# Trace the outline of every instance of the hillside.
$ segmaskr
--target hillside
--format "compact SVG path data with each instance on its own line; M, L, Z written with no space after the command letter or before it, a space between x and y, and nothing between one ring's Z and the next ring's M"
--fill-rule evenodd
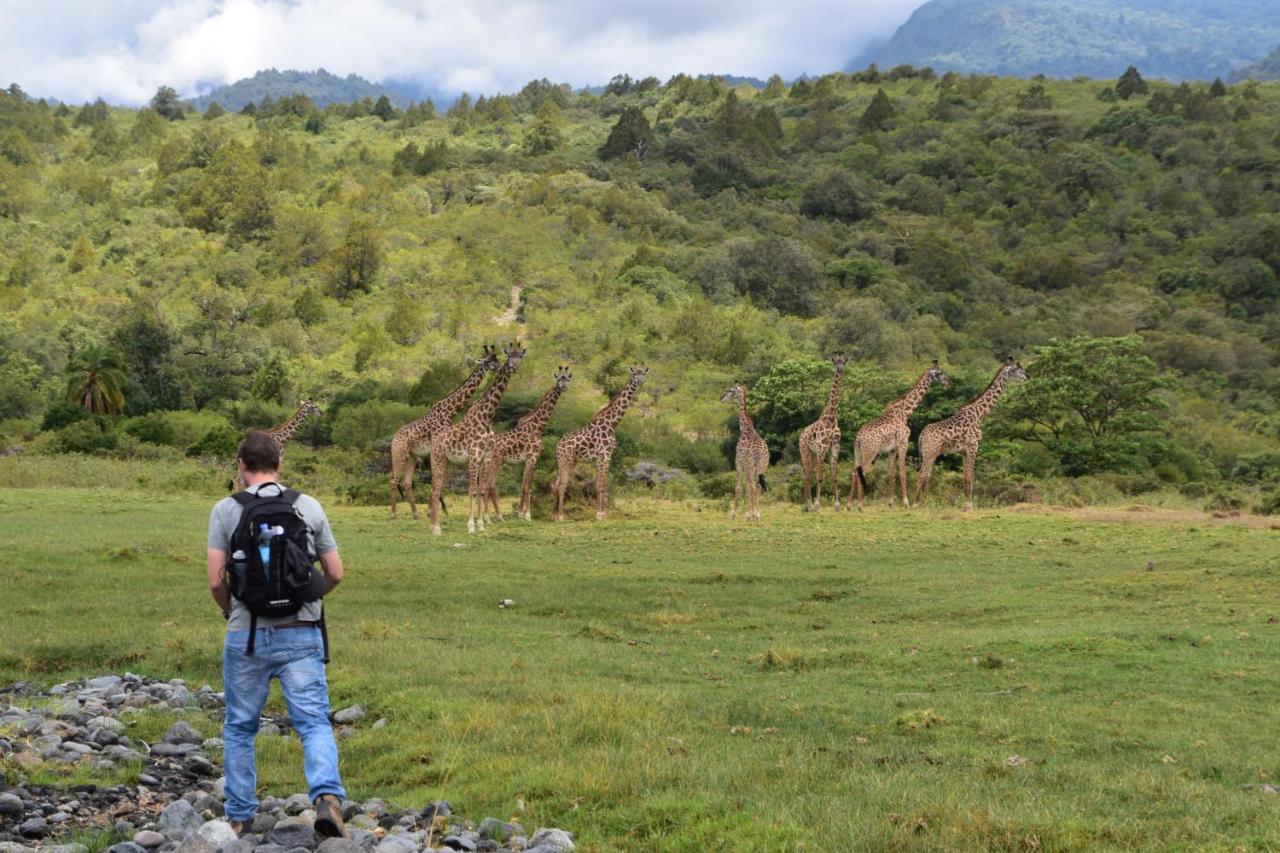
M306 440L343 448L342 463L381 500L380 441L458 379L483 343L519 337L530 347L501 415L517 414L547 386L557 364L572 364L575 378L551 421L553 432L581 423L638 360L654 369L621 430L623 459L647 458L711 477L728 466L723 447L732 410L718 400L733 379L747 380L777 461L795 461L795 432L822 402L832 350L850 355L843 423L858 425L939 357L955 386L931 394L912 427L949 413L988 382L999 355L1013 351L1035 372L1072 355L1042 351L1054 338L1109 342L1104 365L1144 382L1140 407L1116 420L1083 423L1070 412L1094 405L1074 398L1040 409L1016 393L991 416L983 462L1009 478L1104 474L1131 490L1167 483L1201 493L1228 478L1255 484L1280 475L1280 194L1280 85L1247 83L1224 88L1131 81L1035 82L897 71L892 78L841 74L756 90L686 77L601 97L536 80L518 94L462 99L444 114L421 105L379 119L365 103L317 109L302 98L244 114L166 122L150 110L52 108L8 89L0 97L0 440L38 452L156 453L153 443L214 453L235 429L284 417L302 396L325 402ZM126 413L121 418L71 423L64 404L71 362L119 354ZM1111 395L1108 375L1067 363L1065 387ZM512 284L524 283L513 312Z
M396 106L407 106L407 100L393 89L377 85L353 73L342 78L323 69L308 71L267 69L257 72L254 76L219 86L206 94L190 100L190 104L201 113L214 101L227 110L238 111L251 102L257 103L266 98L276 99L299 94L305 95L319 107L355 102L365 98L376 100L385 94Z
M1233 82L1251 79L1256 80L1280 80L1280 45L1273 50L1265 57L1233 71L1227 79Z
M932 0L919 7L886 43L852 59L849 68L861 68L874 61L884 68L904 63L944 70L1026 77L1041 74L1063 79L1081 75L1099 78L1114 77L1133 64L1145 74L1172 80L1225 78L1231 71L1266 54L1280 39L1280 0L1262 0L1246 4L1224 4L1198 0Z

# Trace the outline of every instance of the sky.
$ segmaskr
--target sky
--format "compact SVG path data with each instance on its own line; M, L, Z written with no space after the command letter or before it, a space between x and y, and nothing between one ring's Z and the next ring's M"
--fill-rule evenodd
M125 0L0 0L0 87L15 82L31 95L77 103L100 97L114 104L136 105L148 101L160 85L171 85L187 98L267 68L310 70L322 67L341 76L353 72L373 81L412 80L425 91L443 94L515 92L531 79L544 78L579 86L603 84L618 73L666 79L677 72L793 77L839 70L872 41L887 39L923 0L654 0L643 3L577 0Z

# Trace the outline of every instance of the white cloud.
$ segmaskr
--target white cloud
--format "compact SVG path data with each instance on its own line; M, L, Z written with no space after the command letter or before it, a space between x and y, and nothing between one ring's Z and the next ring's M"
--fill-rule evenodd
M577 86L605 82L616 73L665 78L677 72L793 76L839 69L873 39L886 37L924 0L866 0L860 3L806 0L786 5L773 0L652 0L646 3L605 3L588 0L471 0L136 0L125 5L79 0L0 0L0 75L0 86L13 80L30 92L76 102L100 96L112 102L135 104L147 100L158 86L168 84L189 96L212 84L234 81L264 68L327 69L338 74L355 73L373 80L400 78L416 80L440 91L480 94L516 90L530 79L543 77Z

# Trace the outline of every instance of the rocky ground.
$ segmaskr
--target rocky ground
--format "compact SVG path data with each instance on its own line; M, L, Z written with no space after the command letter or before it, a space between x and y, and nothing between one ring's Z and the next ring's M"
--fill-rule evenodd
M6 770L0 781L0 853L87 853L105 848L109 853L310 853L421 853L425 851L524 851L528 853L561 853L575 849L570 832L545 827L528 836L521 825L488 817L476 824L453 812L448 802L429 803L420 809L399 809L378 798L341 804L351 839L322 839L313 831L314 809L305 794L264 798L249 833L237 838L223 815L223 776L217 759L223 743L181 720L173 724L158 743L149 743L129 733L128 709L169 711L200 706L219 716L224 698L207 685L193 691L182 679L162 681L127 673L64 683L42 691L22 681L0 689L0 766ZM102 776L138 767L137 784L102 787L90 783L59 787L33 783L32 777L49 779L48 770L85 768ZM333 714L339 735L362 719L364 711L358 705ZM288 719L264 718L263 732L280 734L291 728Z

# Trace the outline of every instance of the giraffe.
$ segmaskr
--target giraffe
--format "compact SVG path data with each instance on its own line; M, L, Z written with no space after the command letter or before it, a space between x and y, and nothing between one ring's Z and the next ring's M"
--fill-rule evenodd
M510 431L495 434L492 453L488 457L483 480L485 497L491 502L497 520L503 520L497 490L497 480L504 462L524 462L524 467L518 516L531 521L531 490L534 467L543 449L543 431L561 395L571 380L569 369L562 366L556 371L554 383L531 411L522 417Z
M765 475L769 462L769 452L766 442L756 429L747 408L748 393L744 384L737 382L721 397L721 402L738 402L739 436L735 453L736 482L731 520L735 519L744 479L747 487L747 521L761 521L758 505L758 492L767 488Z
M629 367L629 380L606 405L595 414L587 424L562 436L556 447L557 474L554 485L555 497L555 519L563 522L565 494L574 465L580 458L595 462L596 468L596 520L604 520L605 514L606 478L616 444L615 430L627 409L635 400L640 385L645 381L650 368L643 366Z
M867 489L865 473L882 453L896 453L899 484L903 505L909 506L907 491L906 455L910 437L908 419L923 399L932 383L940 383L945 387L950 386L952 380L939 368L938 360L934 359L931 365L904 396L889 403L882 415L864 424L857 432L854 443L854 473L852 477L847 508L852 509L856 498L857 510L862 511L864 494ZM889 470L890 501L894 501L893 488L893 471Z
M482 382L486 373L496 370L498 363L497 351L487 344L481 357L476 360L470 374L454 391L431 406L426 414L403 426L394 433L391 445L391 501L390 518L395 520L398 498L407 497L414 520L419 517L413 490L413 477L419 459L429 458L431 440L435 435L452 424L453 419L461 408L466 405Z
M481 476L484 464L493 446L493 433L491 422L508 383L527 351L517 342L511 342L503 349L505 360L484 392L461 420L436 435L431 444L430 457L432 477L431 527L433 535L441 535L440 504L441 493L448 481L448 467L451 462L467 465L469 474L468 533L484 529L484 506L481 488Z
M921 467L917 490L917 504L928 488L932 468L937 456L943 453L963 453L964 489L966 500L965 511L973 511L972 493L975 461L982 436L981 423L995 405L1007 384L1028 379L1025 369L1009 355L998 370L988 387L977 397L963 406L951 417L927 426L921 432L918 442L921 458Z
M321 414L319 407L313 400L303 399L296 413L280 425L264 430L269 436L275 440L280 449L282 459L285 444L296 434L306 420L313 414ZM242 491L246 486L238 469L228 487Z
M835 371L827 402L818 420L804 428L800 434L800 451L804 480L804 498L806 509L819 510L823 471L822 465L824 455L830 455L830 476L835 506L838 510L840 503L837 476L837 461L841 431L839 427L837 411L840 398L840 387L846 360L842 353L837 353L830 358L835 366ZM811 496L811 481L816 481L816 492Z

